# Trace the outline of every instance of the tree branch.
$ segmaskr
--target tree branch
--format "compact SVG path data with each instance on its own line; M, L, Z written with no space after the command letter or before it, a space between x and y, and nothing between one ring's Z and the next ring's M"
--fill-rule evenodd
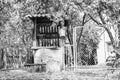
M83 27L81 28L81 31L80 31L79 37L77 42L77 48L78 48L79 45L80 43L80 40L82 36L82 33L83 33ZM85 23L85 17L86 17L86 14L84 14L84 16L83 16L82 26L84 26L84 23ZM78 50L78 49L77 49Z
M84 25L85 24L92 19L87 19L89 20L84 21Z
M89 14L88 13L89 16L96 24L101 25L103 24L100 23L96 20Z
M99 26L104 28L107 32L110 38L111 42L113 46L114 47L115 47L114 44L114 39L112 34L110 30L105 26L106 24L103 18L102 17L101 13L99 11L99 16L102 22L103 23L101 23L96 20L89 14L88 14L93 21L99 25Z
M100 18L100 20L101 20L103 24L107 24L106 23L101 14L101 11L99 11L98 14Z
M114 40L113 36L109 28L108 30L108 27L104 26L104 28L107 32L111 41L111 42L113 46L114 47L115 47ZM100 19L105 26L106 24L106 23L101 14L101 10L100 12L98 12Z
M71 45L73 42L71 38L72 36L69 30L67 28L67 36L70 43Z

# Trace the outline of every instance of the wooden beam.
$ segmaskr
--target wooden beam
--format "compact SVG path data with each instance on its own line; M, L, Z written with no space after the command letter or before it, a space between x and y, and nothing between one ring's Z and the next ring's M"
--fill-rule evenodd
M74 58L74 71L76 67L76 28L73 28L73 46Z
M20 67L22 66L22 57L21 53L19 53L19 57Z
M6 71L7 68L7 61L6 54L6 50L4 48L4 58L5 66L4 67Z
M34 28L35 28L34 31L35 29L34 34L35 46L37 46L36 43L37 43L36 36L36 30L37 32L36 27L36 19L35 17Z

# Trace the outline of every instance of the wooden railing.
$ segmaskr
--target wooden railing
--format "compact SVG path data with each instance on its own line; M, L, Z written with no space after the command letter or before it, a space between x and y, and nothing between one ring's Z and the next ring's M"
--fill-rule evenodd
M71 46L73 45L65 45L64 49L65 51L64 57L65 59L64 58L65 62L65 68L67 69L73 66L74 62L73 64L74 60L73 62L72 50Z
M25 70L32 72L46 72L46 63L41 63L39 64L25 64L23 68Z
M60 44L59 43L59 28L56 26L54 27L49 24L45 23L47 24L38 24L36 28L37 28L36 31L36 35L37 47L44 47L57 46L57 48Z
M6 64L5 62L6 66L5 64L6 68L7 69L15 69L19 68L22 64L21 59L21 55L17 55L19 56L6 56Z

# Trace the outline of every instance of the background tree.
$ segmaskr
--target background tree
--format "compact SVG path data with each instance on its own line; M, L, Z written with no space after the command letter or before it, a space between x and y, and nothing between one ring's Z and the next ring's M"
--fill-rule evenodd
M86 53L89 55L90 54L92 54L93 46L94 43L96 47L99 42L98 40L99 38L98 34L102 32L101 31L100 29L102 28L106 30L110 38L114 48L119 55L119 52L116 45L117 41L114 38L111 31L109 26L113 27L113 25L117 25L117 24L119 20L119 6L118 1L112 2L113 1L91 0L78 0L80 1L74 0L2 0L0 3L1 5L0 10L1 16L0 14L1 21L0 19L1 35L1 42L0 44L3 45L3 49L7 49L8 48L10 49L14 47L16 49L22 49L22 53L23 53L27 54L30 50L32 41L32 34L33 24L30 20L30 19L25 16L30 15L34 15L43 14L43 15L48 13L53 15L53 17L51 17L52 20L58 24L60 22L59 21L63 20L67 21L68 24L66 24L67 28L67 36L70 44L72 45L73 43L73 36L72 34L73 28L79 26L80 28L77 32L77 48L79 54L81 54L81 48L82 49L80 45L82 44L86 46L85 51L87 51L88 52L83 52L83 54ZM92 24L95 24L92 26L88 26L89 22ZM99 26L100 27L99 29L95 27L95 26ZM92 45L89 43L93 43ZM98 31L99 30L99 32L95 32Z
M107 32L109 37L111 41L112 47L113 45L114 50L118 57L119 53L120 55L119 51L120 51L118 44L119 44L119 40L115 38L113 32L111 32L111 28L113 28L117 36L118 34L119 22L119 18L120 12L119 14L120 9L119 11L120 6L119 4L120 2L117 0L111 1L113 0L92 0L91 2L87 0L84 0L81 2L74 1L75 4L82 8L84 12L88 15L89 15L90 19L94 21L98 26L102 28ZM91 3L88 3L89 2Z

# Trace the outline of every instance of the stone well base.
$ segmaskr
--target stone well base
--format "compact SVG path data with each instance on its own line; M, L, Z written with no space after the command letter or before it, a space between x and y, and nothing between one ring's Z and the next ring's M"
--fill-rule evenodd
M42 62L46 63L46 68L47 72L54 72L61 71L63 63L62 58L63 60L62 56L63 58L62 54L63 56L63 49L61 48L57 49L38 49L35 54L34 57L34 63L37 64L41 63Z

